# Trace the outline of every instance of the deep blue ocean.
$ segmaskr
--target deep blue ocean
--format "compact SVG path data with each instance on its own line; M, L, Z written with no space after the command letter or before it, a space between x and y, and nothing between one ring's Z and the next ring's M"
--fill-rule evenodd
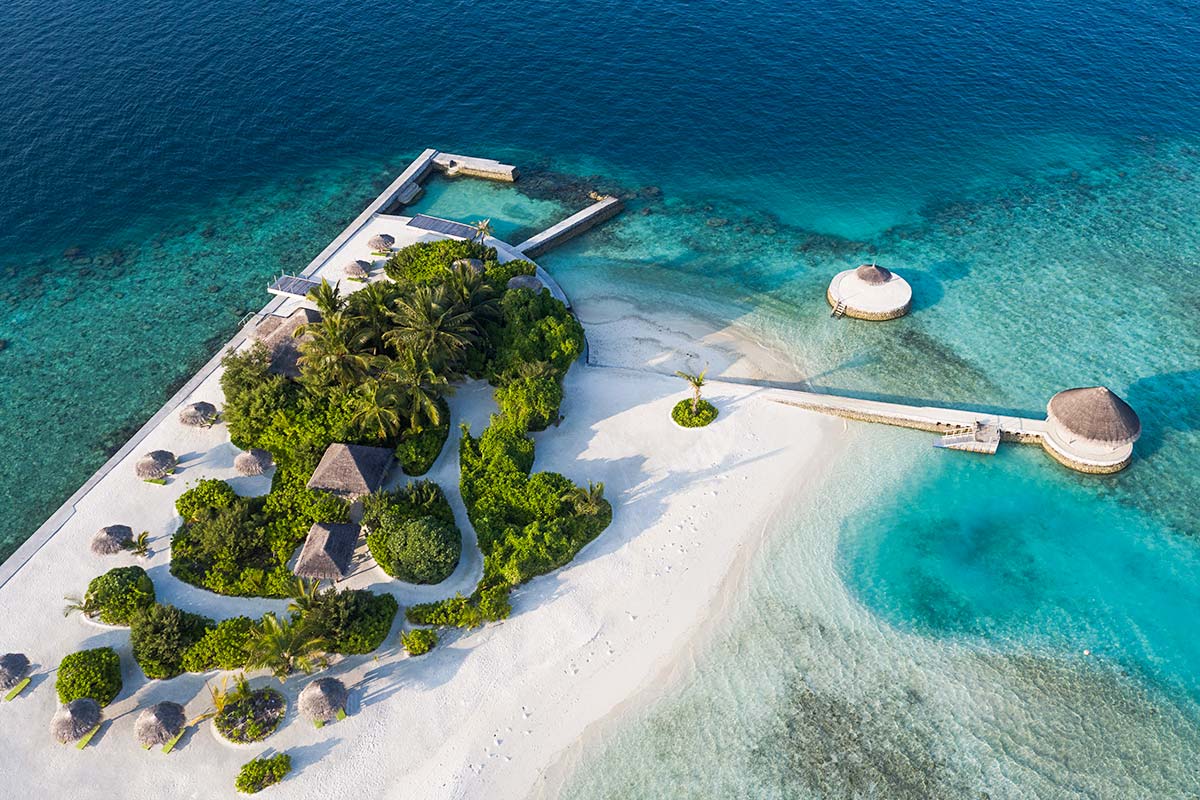
M1186 2L727 2L311 2L8 2L0 10L0 530L0 555L10 553L263 303L271 275L300 268L425 146L518 163L525 176L515 187L435 181L421 207L450 217L490 215L511 241L579 206L591 187L630 194L628 213L543 260L583 309L591 297L637 297L750 329L821 387L1035 413L1062 387L1106 383L1139 410L1145 430L1133 468L1113 478L1079 477L1020 447L986 460L932 452L922 434L864 427L835 473L766 545L730 629L698 658L696 674L582 756L570 796L919 797L1184 797L1200 792L1192 764L1200 746L1200 653L1194 620L1200 595L1200 8ZM888 326L830 322L822 293L830 275L867 257L902 270L917 294L914 314Z

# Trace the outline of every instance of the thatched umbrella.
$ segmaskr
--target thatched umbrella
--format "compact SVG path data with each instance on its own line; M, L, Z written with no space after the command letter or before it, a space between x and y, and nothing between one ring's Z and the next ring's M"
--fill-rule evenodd
M184 425L193 426L206 426L211 424L218 416L217 408L211 403L200 401L186 406L180 411L179 419Z
M158 480L163 478L175 469L177 462L175 456L171 452L163 450L156 450L146 454L137 463L135 468L137 476L144 480Z
M482 274L484 271L484 263L481 259L475 258L464 258L451 261L451 269L457 269L468 270L475 274Z
M92 539L90 549L95 555L112 555L123 551L128 543L132 541L133 535L132 529L125 525L110 525L99 530Z
M135 723L135 734L138 741L144 748L165 744L176 737L186 726L186 714L183 706L175 702L163 701L141 711Z
M17 653L7 653L0 657L0 690L8 690L13 688L25 678L28 673L30 665L29 659L23 654Z
M865 264L858 267L855 271L856 276L865 283L872 285L880 285L888 282L892 277L892 273L888 270L873 264L867 265Z
M371 238L368 243L372 250L377 252L389 250L395 242L394 237L385 233L381 233Z
M344 268L344 272L347 277L354 278L364 278L368 277L371 269L371 263L363 260L356 260L348 263Z
M82 738L90 731L100 724L102 718L102 714L99 704L91 698L80 698L70 702L57 711L51 721L51 732L58 741L64 744L77 741Z
M1137 414L1126 402L1106 387L1084 387L1061 391L1052 397L1047 408L1049 424L1063 442L1074 442L1080 440L1093 445L1111 447L1130 444L1138 439L1141 433L1141 425Z
M338 679L328 677L315 680L308 684L301 692L298 699L298 706L301 713L312 721L324 723L332 721L337 717L338 713L344 710L348 699L348 692L344 684Z
M254 476L261 475L272 465L272 457L268 451L256 447L239 454L234 461L234 466L238 473L244 476Z
M533 275L518 275L511 278L507 283L507 289L527 289L536 292L541 291L544 287L542 281Z

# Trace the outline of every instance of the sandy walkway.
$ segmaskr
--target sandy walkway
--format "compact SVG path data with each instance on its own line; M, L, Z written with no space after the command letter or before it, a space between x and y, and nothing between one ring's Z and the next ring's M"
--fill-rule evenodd
M663 674L712 615L735 566L743 564L775 510L827 462L840 436L841 423L761 400L762 389L721 382L706 393L722 410L717 423L701 432L679 429L669 421L669 407L687 394L677 378L613 368L574 368L568 377L564 424L538 436L537 469L557 469L576 481L603 481L615 508L614 524L567 568L536 580L514 593L514 617L501 624L445 637L442 647L419 659L406 659L393 636L375 656L345 659L330 668L353 688L349 719L318 731L293 715L264 745L240 748L219 743L206 727L188 734L172 756L142 751L132 739L137 710L162 698L185 702L193 715L206 707L202 676L147 683L129 654L128 632L62 617L63 595L81 593L91 577L134 558L124 555L100 559L87 550L89 538L100 525L121 522L152 532L156 552L145 564L163 601L218 618L282 608L282 602L219 597L178 583L167 572L169 535L178 524L171 505L189 479L227 477L245 495L266 491L268 478L234 478L231 448L222 425L207 431L184 428L170 415L133 454L80 502L73 518L0 591L0 650L25 651L41 673L22 700L0 706L0 774L11 796L233 797L232 780L242 762L267 750L291 752L297 772L270 794L281 799L329 795L369 797L518 797L536 788L545 769L585 731ZM742 377L755 373L720 335L641 321L630 310L608 306L581 309L595 352L614 362L665 370L709 364ZM97 645L114 645L123 657L125 688L108 710L104 732L84 752L54 744L47 729L56 704L51 671L66 652ZM403 586L373 568L360 569L347 583L395 593L403 604L471 589L480 570L473 536L468 532L463 563L447 583L435 588ZM144 451L160 447L182 455L182 470L166 488L141 483L132 476L132 463ZM472 385L452 399L453 415L480 430L493 407L486 387ZM430 476L443 483L463 523L454 438ZM198 388L192 399L221 400L214 376ZM300 676L284 687L291 701L306 681ZM693 364L679 355L689 341Z

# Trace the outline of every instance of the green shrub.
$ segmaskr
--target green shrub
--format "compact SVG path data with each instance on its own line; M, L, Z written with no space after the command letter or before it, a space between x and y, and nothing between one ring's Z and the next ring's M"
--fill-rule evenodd
M136 612L153 604L155 600L154 584L141 566L128 566L115 568L93 579L88 586L84 603L85 611L95 615L104 623L115 625L128 625Z
M458 595L454 597L435 602L415 604L406 609L406 619L412 624L473 628L483 624L484 620L477 606L468 598Z
M695 415L692 411L692 401L690 399L681 401L672 408L672 418L678 425L689 428L702 427L711 423L718 416L718 409L707 400L700 400Z
M458 259L469 258L481 259L487 262L496 260L495 248L467 240L439 240L432 242L422 242L409 245L393 253L386 263L384 269L386 275L394 281L410 284L433 284L444 280L452 262Z
M171 605L156 604L139 612L133 617L131 629L131 643L134 657L148 679L165 679L174 677L184 672L184 656L186 651L202 639L207 629L214 625L213 621L199 615L183 611Z
M185 650L180 664L185 672L206 672L212 670L232 670L244 668L247 660L246 650L251 638L254 622L248 617L240 616L223 620L214 627L208 628L200 639Z
M63 658L57 671L56 688L59 702L65 705L73 700L86 697L94 700L101 706L107 706L123 688L119 655L111 647L102 647L72 653Z
M226 508L237 499L237 495L234 491L226 482L216 479L203 479L179 496L176 502L176 510L184 520L193 521L201 517L204 512Z
M571 365L584 351L584 331L579 322L563 304L546 292L535 293L527 290L507 291L501 301L502 323L492 341L495 349L492 368L496 381L503 376L519 374L522 367L543 362L558 376L564 375Z
M379 566L390 576L410 583L425 584L439 583L449 577L457 566L461 553L461 534L456 527L430 517L404 520L395 518L395 513L386 516L367 538L369 549Z
M515 259L504 263L493 261L485 263L484 278L495 288L502 291L506 288L508 281L512 278L519 275L533 275L536 271L536 265L532 262L520 259Z
M410 656L417 656L425 654L434 648L438 642L438 637L435 631L425 628L418 628L402 634L401 638L402 644Z
M549 376L522 377L510 381L497 389L495 395L501 414L510 420L515 427L524 430L540 431L558 419L559 408L563 399L563 392L559 379Z
M269 758L257 758L243 765L240 770L235 782L236 791L248 794L256 793L265 788L281 781L291 772L291 757L285 753L280 753Z
M347 655L369 653L378 648L386 639L399 608L396 598L389 594L376 594L366 590L345 590L341 591L326 591L317 596L303 615L304 622L320 633L328 642L329 652Z
M443 448L449 434L449 415L448 410L443 413L444 424L426 428L418 432L405 431L401 436L395 450L396 457L406 475L413 476L424 475L433 465Z
M261 741L273 733L282 721L286 711L286 702L282 694L270 688L264 688L255 691L241 692L231 699L214 719L214 725L222 737L231 742L238 744L247 744Z

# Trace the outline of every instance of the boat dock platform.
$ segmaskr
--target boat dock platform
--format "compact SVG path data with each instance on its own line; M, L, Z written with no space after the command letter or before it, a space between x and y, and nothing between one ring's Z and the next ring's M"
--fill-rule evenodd
M526 257L535 258L550 249L572 238L619 213L623 208L623 202L617 197L608 196L594 203L586 208L516 245L515 249Z

